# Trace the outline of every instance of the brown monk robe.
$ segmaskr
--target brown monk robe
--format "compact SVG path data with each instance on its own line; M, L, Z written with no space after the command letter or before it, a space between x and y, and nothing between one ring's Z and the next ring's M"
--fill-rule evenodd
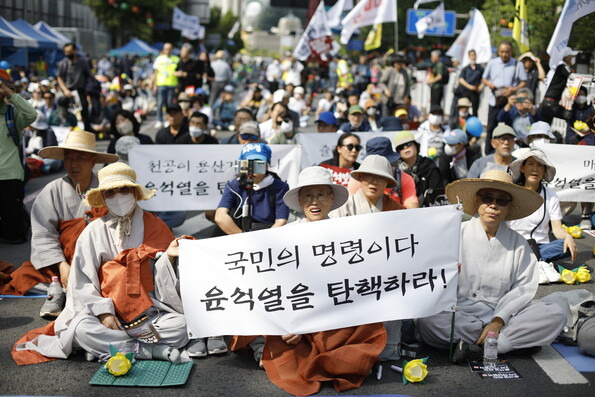
M340 392L356 388L361 386L386 344L386 332L384 326L380 323L376 323L302 335L301 341L294 345L289 345L279 336L265 336L265 345L262 357L262 363L270 381L290 394L297 395L310 395L318 392L323 381L331 381L336 391ZM236 351L247 346L255 337L235 336L231 343L231 350Z
M155 290L152 271L148 258L155 258L156 253L165 251L174 237L170 229L158 218L153 214L144 211L143 215L144 229L143 242L138 248L126 249L113 259L102 264L99 270L101 286L101 296L112 299L118 317L128 322L133 320L154 304L148 293ZM58 320L61 324L67 322L64 318L71 318L75 315L70 308L72 302L67 302L67 307L58 319L42 327L30 331L19 339L14 345L11 354L18 365L36 364L56 359L47 357L34 350L16 350L17 345L31 341L40 335L49 336L56 336L54 326ZM71 341L60 340L61 346L66 346ZM40 346L49 343L37 341ZM60 332L65 334L62 324ZM176 290L171 292L176 295ZM158 299L164 299L160 295Z
M15 272L13 264L3 261L0 264L0 294L7 295L23 295L32 288L40 283L50 283L53 276L59 276L58 264L38 269L36 269L30 261L25 261ZM80 235L88 223L106 214L108 210L103 206L102 208L94 208L86 212L86 217L72 219L59 222L58 232L61 246L67 262L71 263L77 240ZM35 244L34 240L31 244Z

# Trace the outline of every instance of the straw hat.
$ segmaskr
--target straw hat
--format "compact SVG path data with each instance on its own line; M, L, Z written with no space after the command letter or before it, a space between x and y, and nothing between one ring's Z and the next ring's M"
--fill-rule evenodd
M298 197L300 189L307 186L317 186L322 185L329 186L333 190L334 196L333 202L331 206L331 211L340 207L347 201L349 195L348 191L344 186L332 183L331 172L326 168L319 166L313 166L305 168L301 171L298 177L298 185L294 188L285 193L283 199L286 205L293 210L303 214L303 208L300 206Z
M98 174L99 184L97 188L88 191L86 198L88 205L92 207L103 207L105 204L102 194L102 192L107 190L129 186L135 188L137 192L136 196L137 200L147 200L153 197L156 191L153 189L147 189L136 183L136 172L127 164L121 162L117 162L99 170Z
M503 191L513 196L510 205L510 210L505 220L513 220L523 218L533 213L543 204L543 200L539 194L532 190L521 186L515 185L512 181L512 176L505 171L497 170L489 170L484 173L481 178L472 178L459 180L451 183L446 186L446 194L449 201L454 204L460 201L463 206L464 212L473 217L477 212L476 193L482 189L495 189Z
M361 174L370 174L379 176L384 178L388 180L388 187L394 186L397 183L393 176L392 167L388 159L382 156L378 155L368 155L363 161L358 169L351 172L351 175L355 180L360 181Z
M517 158L509 166L512 172L512 176L514 180L518 180L521 174L521 166L529 157L533 157L537 161L545 166L545 172L544 177L545 181L550 182L553 180L556 173L556 169L554 165L549 161L544 152L538 149L530 149L519 153Z
M39 151L39 155L44 158L60 160L64 160L64 149L72 150L96 154L96 163L113 163L119 159L117 155L113 154L104 153L96 151L95 136L92 132L80 131L74 130L69 132L62 146L51 146L44 148Z

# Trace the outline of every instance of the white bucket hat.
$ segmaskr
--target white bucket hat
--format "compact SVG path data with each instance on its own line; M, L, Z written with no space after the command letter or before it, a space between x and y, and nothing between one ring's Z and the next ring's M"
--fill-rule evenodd
M382 156L378 155L368 155L363 161L358 169L351 172L351 175L355 180L360 181L361 174L370 174L379 176L389 180L388 187L398 184L393 176L392 167L388 159Z
M517 181L521 174L521 165L530 157L534 157L537 161L545 166L545 170L544 181L550 182L553 180L556 173L556 168L549 160L546 156L544 152L538 149L532 149L521 152L515 160L509 166L514 180Z
M531 125L530 130L525 139L525 143L529 145L529 137L539 135L547 135L551 142L557 140L551 131L550 123L549 125L547 122L541 121L537 121Z
M116 162L119 158L117 155L113 154L98 152L96 149L95 134L85 131L72 130L68 134L63 145L61 146L51 146L43 148L38 152L40 157L60 160L64 160L64 151L68 149L69 150L79 151L88 153L92 153L96 155L96 163L100 164Z
M307 186L317 186L322 185L331 187L334 194L333 202L331 206L331 211L340 207L347 201L349 195L348 191L344 186L333 183L331 173L328 169L320 166L313 166L305 168L301 171L298 177L298 185L286 192L283 198L286 205L293 210L302 214L304 209L300 206L298 197L300 189Z

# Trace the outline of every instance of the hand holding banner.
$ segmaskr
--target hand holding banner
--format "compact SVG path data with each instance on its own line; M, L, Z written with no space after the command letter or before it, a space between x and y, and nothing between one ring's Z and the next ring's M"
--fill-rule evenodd
M385 321L429 316L451 308L456 302L461 214L454 205L441 207L385 212L284 226L279 228L201 240L181 240L179 263L182 300L189 330L195 336L202 337L218 335L281 335L290 333L301 334Z

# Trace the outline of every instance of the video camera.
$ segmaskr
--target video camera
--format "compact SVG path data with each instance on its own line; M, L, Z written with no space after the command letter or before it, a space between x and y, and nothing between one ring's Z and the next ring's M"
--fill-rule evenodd
M266 174L266 162L261 160L236 160L236 166L240 175L240 186L244 188L251 189L253 188L255 174Z

